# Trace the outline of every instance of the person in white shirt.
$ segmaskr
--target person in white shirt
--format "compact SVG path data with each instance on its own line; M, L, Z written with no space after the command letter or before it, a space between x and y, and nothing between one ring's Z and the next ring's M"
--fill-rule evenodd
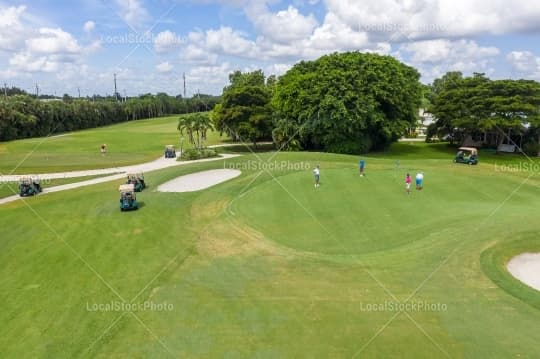
M416 181L416 188L417 190L421 190L423 187L423 182L424 176L423 172L420 172L416 174L415 183Z
M313 172L314 173L315 187L316 188L318 188L320 185L320 170L319 165L317 165Z

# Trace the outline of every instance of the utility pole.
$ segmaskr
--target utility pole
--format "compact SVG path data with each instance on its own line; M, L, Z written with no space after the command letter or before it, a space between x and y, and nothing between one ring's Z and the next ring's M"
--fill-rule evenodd
M124 90L124 102L128 101L127 100L127 93L125 89Z
M4 94L6 101L7 99L7 85L4 81Z
M186 76L184 71L183 76L183 96L185 100L186 97Z
M36 87L35 85L36 91L36 98L39 98L39 87L37 83L36 82Z
M80 100L81 96L80 89L78 86L77 90L78 88L78 97Z
M114 94L117 101L118 101L117 83L116 72L114 75Z

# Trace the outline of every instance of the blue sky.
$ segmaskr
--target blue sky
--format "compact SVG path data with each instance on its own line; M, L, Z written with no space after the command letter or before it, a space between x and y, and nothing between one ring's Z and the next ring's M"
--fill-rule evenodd
M521 0L488 3L480 0L251 0L116 0L48 1L0 0L0 82L34 91L36 83L43 93L76 95L79 88L82 95L113 93L113 74L117 74L119 91L131 96L147 92L182 93L182 75L186 74L188 95L198 92L219 94L232 71L262 69L267 74L282 74L295 63L304 59L314 59L327 53L352 50L376 52L393 56L421 71L423 82L428 83L448 71L457 70L466 73L483 72L494 78L526 78L540 80L540 3Z

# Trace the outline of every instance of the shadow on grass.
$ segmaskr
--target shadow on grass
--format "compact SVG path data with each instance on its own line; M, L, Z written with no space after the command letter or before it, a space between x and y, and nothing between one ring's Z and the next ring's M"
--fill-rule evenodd
M256 147L252 144L248 145L246 144L238 144L238 145L223 147L215 148L220 153L243 153L241 154L256 152L254 153L270 152L276 150L275 144L258 144Z
M438 159L449 158L453 158L456 152L457 146L446 143L436 143L414 142L398 142L392 144L386 151L377 151L370 153L370 156L391 158L402 157L406 157L412 159L420 159L433 158Z

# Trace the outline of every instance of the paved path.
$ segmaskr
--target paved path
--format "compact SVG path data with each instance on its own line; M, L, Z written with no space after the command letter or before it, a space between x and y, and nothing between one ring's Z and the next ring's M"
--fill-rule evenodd
M143 164L121 167L102 169L79 171L75 171L59 173L39 174L38 177L42 179L55 179L103 175L106 176L79 182L47 188L38 196L51 193L78 188L125 178L126 173L147 172L178 166L186 165L196 163L209 162L237 157L240 155L223 154L219 157L199 160L187 161L177 161L174 159L166 159L163 157L157 160ZM14 175L12 176L0 176L0 183L9 182L18 182L19 178L29 175ZM16 195L0 199L0 205L18 200L22 197ZM109 177L105 175L111 174Z

